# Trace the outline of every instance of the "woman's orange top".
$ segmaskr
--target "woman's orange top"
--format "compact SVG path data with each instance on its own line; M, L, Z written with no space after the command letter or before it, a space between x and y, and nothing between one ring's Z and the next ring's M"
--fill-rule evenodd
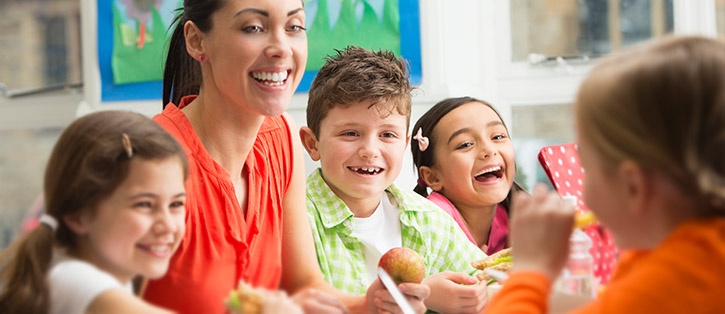
M602 294L590 304L572 312L575 313L725 313L725 218L690 221L677 228L660 246L652 250L645 250L623 252L612 279ZM521 271L512 274L502 289L491 301L485 313L546 313L547 301L551 286L550 280L541 273Z
M225 300L241 279L256 287L277 289L281 280L282 201L290 183L293 170L293 146L289 125L283 116L266 118L258 134L252 150L244 165L248 175L248 185L246 218L238 201L229 175L226 170L214 161L205 149L185 115L180 109L191 102L196 96L189 96L182 99L178 107L171 104L153 119L175 137L183 147L189 159L189 178L186 184L186 233L180 247L171 260L168 274L157 280L150 280L144 291L143 298L152 303L179 313L225 313Z

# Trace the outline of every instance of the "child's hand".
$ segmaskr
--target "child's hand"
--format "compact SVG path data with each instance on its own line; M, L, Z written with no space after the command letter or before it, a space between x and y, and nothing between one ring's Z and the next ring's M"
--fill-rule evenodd
M448 271L434 274L424 279L423 283L429 286L431 291L430 297L426 299L425 304L432 310L442 313L480 313L488 301L487 288L485 283L480 284L476 278L464 273L459 273Z
M320 313L324 314L328 313L332 314L343 313L347 313L347 309L341 301L331 295L316 289L304 289L294 294L292 299L295 303L303 308L305 313ZM287 312L278 312L282 314Z
M534 189L531 197L519 192L512 202L511 238L514 258L513 270L532 270L542 272L554 280L564 266L567 260L569 245L569 239L574 223L574 208L570 205L565 205L560 196L554 192L549 192L546 186L539 184Z
M386 290L380 281L380 279L376 279L369 287L366 294L367 313L401 313L400 308L394 300L390 292ZM430 289L426 284L404 283L398 286L399 290L406 298L416 313L425 313L427 309L424 303L425 299L429 297L430 293Z

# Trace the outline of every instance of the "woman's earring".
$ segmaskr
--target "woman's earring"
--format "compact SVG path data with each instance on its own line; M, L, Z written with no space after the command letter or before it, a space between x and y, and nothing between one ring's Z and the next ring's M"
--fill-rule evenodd
M198 59L200 62L204 62L206 59L205 55L201 54L202 55L199 55Z

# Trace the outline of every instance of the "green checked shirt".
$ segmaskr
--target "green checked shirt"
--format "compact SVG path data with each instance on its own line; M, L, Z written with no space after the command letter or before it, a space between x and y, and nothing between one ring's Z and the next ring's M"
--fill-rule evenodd
M370 284L366 267L363 243L352 235L353 214L341 199L335 195L322 178L320 169L316 169L307 179L306 202L319 264L327 282L343 292L355 295L365 294ZM486 256L478 247L471 243L452 217L431 202L412 191L404 192L392 185L386 191L393 196L400 209L400 218L402 237L402 246L416 251L424 258L427 276L447 270L472 274L476 271L469 263Z

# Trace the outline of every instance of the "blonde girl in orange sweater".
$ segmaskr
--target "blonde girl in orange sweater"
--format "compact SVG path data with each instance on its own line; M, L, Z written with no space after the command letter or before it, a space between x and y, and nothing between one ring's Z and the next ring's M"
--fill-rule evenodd
M614 54L602 61L581 85L575 104L579 153L586 172L584 198L589 207L612 232L618 246L623 250L610 284L596 300L574 311L578 313L725 313L725 231L725 43L710 38L673 36L655 40ZM512 229L515 265L510 277L489 305L488 313L542 313L547 311L547 297L551 291L551 284L566 262L569 234L573 227L573 210L564 206L558 196L540 186L535 188L532 196L519 195L514 198Z

